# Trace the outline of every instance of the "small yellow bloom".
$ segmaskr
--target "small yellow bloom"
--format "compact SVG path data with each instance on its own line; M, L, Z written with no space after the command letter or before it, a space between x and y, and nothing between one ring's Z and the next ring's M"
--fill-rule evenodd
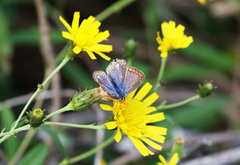
M144 156L152 155L155 154L145 146L143 142L160 151L163 148L157 143L164 143L165 137L161 135L166 135L167 129L162 127L154 126L148 123L154 123L165 119L163 112L159 113L151 114L149 113L156 111L156 108L150 105L157 100L159 96L155 93L152 94L145 99L146 100L141 101L147 94L151 90L152 86L147 82L139 91L133 99L136 90L127 96L125 101L113 100L113 107L107 105L101 104L100 107L105 110L113 112L114 117L114 121L111 121L105 124L107 129L111 130L117 128L117 132L114 138L118 143L122 137L121 131L128 136L140 153Z
M159 155L159 159L160 159L162 163L157 163L157 165L176 165L179 160L178 153L175 153L172 157L170 161L171 162L166 162L165 158L161 155Z
M63 37L72 41L75 47L73 49L74 54L78 54L82 51L86 51L90 57L90 58L94 60L96 58L94 54L95 53L99 55L103 58L107 60L111 59L103 53L101 52L108 52L112 51L112 45L108 45L100 44L98 43L101 42L109 37L109 31L107 30L103 32L99 32L99 28L101 24L99 21L95 21L95 19L93 16L89 16L88 18L83 20L81 24L79 26L80 12L75 12L73 17L72 26L71 26L60 16L59 18L61 22L62 22L69 32L62 31L62 35Z
M169 23L165 22L164 21L161 25L163 35L163 39L162 40L159 34L161 32L157 32L158 37L156 39L159 44L158 50L161 51L161 57L163 57L163 58L167 56L169 52L172 53L172 51L173 51L180 48L185 48L189 46L193 41L193 40L192 36L188 37L185 35L184 34L185 27L182 25L181 24L176 27L176 23L173 21L169 21Z
M207 0L198 0L200 4L201 3L203 5L205 5L207 2ZM208 0L211 1L213 0Z

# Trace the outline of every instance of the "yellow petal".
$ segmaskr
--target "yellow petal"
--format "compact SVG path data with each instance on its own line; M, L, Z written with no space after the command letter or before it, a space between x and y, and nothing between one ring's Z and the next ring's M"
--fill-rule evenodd
M121 140L122 136L120 129L118 128L117 132L114 138L116 142L119 142Z
M70 25L60 16L59 17L60 21L61 21L71 34L72 34L72 30Z
M90 51L86 50L86 51L91 59L96 60L97 59L95 55L94 55L92 51Z
M159 113L158 113L150 115L149 117L151 120L147 123L152 123L164 120L165 119L164 114L163 112Z
M114 108L110 106L105 104L100 104L101 109L108 111L112 111L113 109Z
M164 143L165 139L165 137L160 135L156 135L158 134L154 135L155 136L152 135L146 136L153 140L160 143Z
M73 51L75 54L79 54L81 51L81 50L79 46L75 46L73 49Z
M74 35L74 37L77 33L79 26L80 12L75 12L73 17L72 26L72 35Z
M158 144L152 141L147 138L141 138L141 140L142 140L146 143L153 148L158 150L162 150L162 146L161 146Z
M168 164L167 163L165 159L162 155L159 155L159 157L160 161L164 164Z
M156 109L155 107L146 107L145 109L144 107L145 113L146 114L148 114L157 110Z
M138 100L142 100L147 94L150 90L151 90L152 86L151 84L147 82L140 90L136 95L134 98L134 99Z
M147 125L146 128L147 126L147 130L146 134L155 134L166 135L167 133L167 128L160 127L156 126Z
M150 155L154 155L154 153L147 148L140 140L131 136L128 136L133 143L134 145L143 156L148 156L150 153Z
M107 129L111 130L116 128L117 126L117 125L116 121L113 121L105 123L105 125L107 128Z
M163 52L163 50L160 56L163 58L167 57L168 53L169 52Z
M172 165L176 165L179 160L178 153L175 153L172 157L169 163Z
M159 163L156 164L159 165L163 165L165 164Z
M163 43L162 42L160 35L160 32L158 30L157 34L157 38L156 39L159 44Z
M63 31L62 34L63 37L70 40L74 41L74 37L68 32Z
M146 98L143 102L144 102L144 106L147 106L145 107L149 106L157 100L159 96L158 96L156 92L152 94Z
M96 55L97 54L106 60L109 61L111 58L107 56L101 52L99 51L95 51Z

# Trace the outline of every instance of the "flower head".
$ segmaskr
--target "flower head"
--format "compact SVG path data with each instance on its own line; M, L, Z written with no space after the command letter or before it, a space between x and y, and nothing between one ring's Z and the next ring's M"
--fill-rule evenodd
M160 163L157 163L157 165L176 165L179 160L178 153L175 153L172 157L170 161L171 162L166 162L165 158L161 155L159 155L159 159L160 159L162 163L158 162Z
M95 53L99 55L103 58L107 60L110 60L110 58L101 52L108 52L112 51L112 45L108 45L100 44L98 43L101 42L109 37L109 31L107 30L103 32L99 32L99 28L101 24L99 21L95 21L95 19L93 16L89 16L88 18L83 20L81 24L79 26L80 12L76 12L75 11L71 27L60 15L59 19L65 26L69 32L62 31L62 35L63 37L72 41L74 46L73 51L75 54L79 54L82 51L86 51L90 57L92 59L96 59L95 55L93 54Z
M162 150L162 146L161 146L155 142L164 143L165 138L161 135L166 135L167 131L166 128L150 125L149 124L156 122L161 121L165 119L163 112L159 113L151 114L149 113L156 111L156 108L150 105L157 100L159 96L155 93L152 94L145 99L146 100L141 101L147 94L151 90L152 86L147 82L139 91L133 99L136 90L126 97L126 101L113 100L113 107L106 105L102 104L100 105L102 109L113 112L114 120L109 122L105 124L108 130L118 129L114 139L118 142L122 139L121 131L128 136L135 146L143 156L153 155L154 153L145 146L143 142L158 150Z
M161 52L161 57L165 57L170 53L175 50L181 48L185 48L189 46L193 41L193 40L192 36L188 37L185 35L184 34L185 27L182 25L181 24L176 27L176 23L173 21L169 21L169 23L165 22L164 21L161 25L163 35L163 39L162 40L159 34L161 32L157 32L158 37L156 39L159 44L158 50L162 51Z

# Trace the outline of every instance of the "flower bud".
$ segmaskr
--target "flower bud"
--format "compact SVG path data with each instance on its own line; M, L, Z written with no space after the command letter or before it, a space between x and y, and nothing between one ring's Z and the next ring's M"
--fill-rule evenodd
M27 121L30 125L32 128L36 128L40 126L42 123L43 125L43 120L46 116L44 115L44 111L46 110L37 109L32 110L29 114L27 111L27 117L28 117Z
M126 57L131 59L136 55L137 49L137 43L132 39L131 39L126 42L126 46L124 50Z
M173 153L178 153L178 155L180 158L183 157L183 150L184 144L184 140L181 136L177 136L173 139L175 140L174 146L172 148L171 155L175 154Z
M209 81L204 81L206 82L202 85L199 85L199 89L198 92L200 97L205 98L212 94L212 91L218 87L214 86L213 87L212 81L208 82Z
M101 101L102 100L109 100L111 99L105 91L104 92L100 86L99 88L95 88L90 90L85 90L81 92L75 94L68 106L71 110L73 110L82 111L82 110L90 108L93 104Z

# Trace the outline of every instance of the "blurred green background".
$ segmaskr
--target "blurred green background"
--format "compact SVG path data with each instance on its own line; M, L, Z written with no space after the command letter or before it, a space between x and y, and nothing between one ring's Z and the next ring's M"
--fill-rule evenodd
M162 89L158 91L160 98L156 105L166 100L168 104L179 102L197 94L198 84L202 84L206 80L212 80L214 85L218 87L210 97L195 101L185 106L165 111L167 119L159 125L168 127L168 140L172 140L177 133L183 129L193 134L202 134L208 132L214 132L238 129L240 116L239 110L240 106L240 46L239 30L240 20L240 2L236 0L215 0L202 6L197 0L138 0L125 8L102 21L100 31L109 30L110 34L109 40L104 43L113 44L113 51L107 55L113 59L118 58L124 58L124 48L127 40L133 39L138 43L137 54L134 59L132 65L143 71L146 76L145 82L155 83L161 63L160 53L157 49L158 45L156 41L157 31L161 31L161 22L172 20L185 26L185 35L193 36L194 42L186 49L177 50L175 54L169 56L163 79L164 85ZM30 0L0 0L0 98L1 102L0 117L1 129L7 127L6 132L20 113L24 105L20 103L12 106L3 101L33 92L36 88L38 83L42 82L44 77L46 62L40 51L40 41L37 16L34 1ZM43 127L40 131L47 133L56 144L43 143L47 139L40 133L32 140L20 164L26 165L31 163L34 154L38 154L38 160L35 160L34 164L49 164L62 161L63 155L57 155L60 149L63 153L67 153L71 157L88 150L95 145L94 137L95 131L67 128L52 129ZM73 0L69 1L65 0L52 1L44 1L50 28L51 39L58 64L64 56L59 54L66 44L66 40L61 36L61 31L66 29L57 18L61 15L69 23L71 23L74 11L80 11L81 21L91 15L96 16L116 1L110 0ZM92 61L86 53L82 53L81 57L69 62L61 71L61 88L74 90L97 87L97 83L92 80L92 73L96 70L104 70L109 62L105 61L98 56L96 61ZM0 164L12 158L26 133L19 133L16 138L12 137L0 146L0 153L4 153L0 158ZM112 161L124 154L111 146L105 150L103 158L108 162ZM129 164L155 164L159 161L157 155L129 162ZM91 112L87 111L86 113L76 115L74 122L83 124L96 122L95 117L88 120L79 117ZM61 96L61 107L68 103L69 97ZM51 104L51 100L46 99L41 109L47 109ZM202 155L212 153L217 151L209 147ZM80 164L92 164L93 156ZM68 113L61 116L64 121L65 116L74 117ZM84 141L90 137L91 141ZM229 145L233 147L240 144ZM50 134L54 132L56 136ZM78 112L69 112L76 114Z

